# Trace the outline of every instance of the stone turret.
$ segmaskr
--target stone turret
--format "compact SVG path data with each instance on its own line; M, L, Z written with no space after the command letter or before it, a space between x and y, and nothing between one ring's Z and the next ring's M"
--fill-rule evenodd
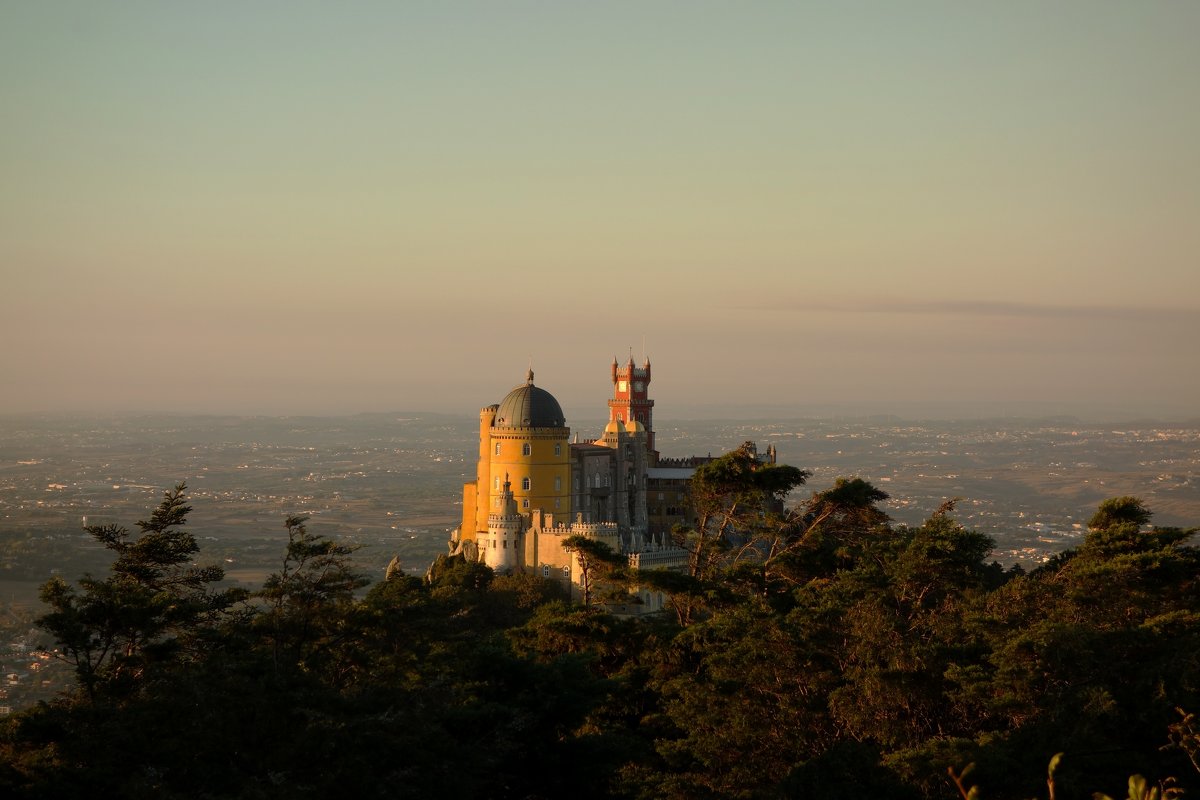
M523 565L523 550L525 527L525 518L519 511L511 488L511 484L506 474L502 492L497 499L499 507L492 510L487 519L487 533L480 549L485 563L495 571L503 573L519 570Z

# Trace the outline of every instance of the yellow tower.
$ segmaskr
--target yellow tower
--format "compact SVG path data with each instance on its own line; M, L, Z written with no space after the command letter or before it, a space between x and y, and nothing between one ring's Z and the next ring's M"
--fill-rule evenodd
M480 455L475 483L464 485L463 525L460 530L460 539L475 540L488 531L488 514L503 512L505 482L509 484L518 512L526 516L537 508L566 521L570 514L570 466L569 431L559 403L550 393L534 385L531 369L524 384L516 387L498 405L484 408L480 415Z

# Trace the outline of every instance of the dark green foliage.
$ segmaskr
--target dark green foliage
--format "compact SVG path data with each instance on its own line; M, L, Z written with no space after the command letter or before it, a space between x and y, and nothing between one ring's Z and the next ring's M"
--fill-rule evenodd
M757 461L749 445L744 446L697 468L689 483L689 490L697 521L694 529L675 531L676 541L692 552L690 574L703 579L709 578L730 559L753 558L779 544L786 535L788 520L782 512L782 502L793 489L803 484L810 473L787 465L764 464Z
M199 549L194 536L181 529L191 508L184 499L184 483L167 492L149 520L137 522L142 534L131 542L127 529L115 525L87 527L88 532L116 555L108 577L102 580L89 575L79 580L79 591L57 577L43 585L40 597L50 610L37 623L54 637L64 658L74 667L81 689L93 700L100 690L115 694L129 693L157 666L196 656L195 650L222 612L246 597L240 590L210 591L208 587L224 578L220 567L198 567L190 562Z
M354 592L368 583L367 579L353 570L348 561L353 549L308 532L305 517L290 516L285 520L288 542L280 571L268 577L258 595L266 606L266 611L255 620L271 645L273 661L277 669L296 667L303 670L320 669L344 669L346 665L338 663L341 643L358 632L345 624L347 615L354 605Z
M168 493L135 540L116 526L91 531L116 555L107 577L46 584L44 626L77 669L79 693L14 716L0 728L0 796L207 798L429 797L844 798L1030 797L1047 793L1047 755L1060 752L1050 777L1055 799L1153 791L1167 775L1193 791L1200 776L1197 725L1185 710L1200 707L1200 555L1189 543L1194 530L1147 527L1150 512L1132 497L1104 502L1081 545L1029 573L988 562L992 541L955 523L949 502L918 527L895 526L879 506L887 495L860 478L848 478L785 511L778 503L806 474L758 464L741 451L711 462L696 484L703 496L702 524L679 535L693 549L692 571L627 573L623 559L586 539L566 543L585 565L584 603L569 603L558 584L530 575L501 576L460 556L439 558L425 579L398 574L369 588L348 564L349 548L308 531L304 518L288 518L283 562L255 599L214 588L220 570L198 566L182 485ZM670 592L669 613L633 619L607 613L603 595L628 584ZM1152 778L1129 784L1132 772Z
M1106 499L1100 505L1096 513L1089 519L1088 528L1094 531L1106 530L1116 526L1129 525L1137 527L1148 524L1152 516L1151 512L1145 508L1140 499L1129 496Z
M624 597L620 587L625 581L627 559L603 542L583 536L576 535L564 539L562 543L563 549L573 554L579 566L582 601L585 607L591 606L595 589L599 586L607 590L605 600L616 602Z

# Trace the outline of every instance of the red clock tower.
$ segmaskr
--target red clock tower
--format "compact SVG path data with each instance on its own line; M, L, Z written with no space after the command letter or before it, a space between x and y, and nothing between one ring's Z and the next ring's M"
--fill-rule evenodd
M647 448L651 455L652 460L657 461L653 428L652 413L654 402L648 395L648 388L651 378L651 364L647 358L642 367L636 367L632 357L625 366L620 366L615 358L611 366L611 376L614 388L613 398L608 401L610 412L610 421L628 422L632 420L641 424L647 432Z

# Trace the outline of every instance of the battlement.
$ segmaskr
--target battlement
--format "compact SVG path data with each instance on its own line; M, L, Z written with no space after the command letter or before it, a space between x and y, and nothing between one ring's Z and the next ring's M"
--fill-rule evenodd
M581 522L564 523L548 521L544 527L538 528L539 532L560 536L584 536L590 538L610 538L618 535L618 524L613 522L601 522L597 523Z
M650 550L628 554L628 560L629 566L635 569L672 569L686 567L689 563L689 551L676 547L666 547L660 549Z
M641 367L636 366L631 358L626 364L621 365L614 359L611 369L611 376L614 383L620 378L630 380L639 379L649 382L651 378L651 366L648 358Z
M693 469L714 460L712 456L691 456L689 457L674 458L660 457L656 465L661 468L670 468Z

